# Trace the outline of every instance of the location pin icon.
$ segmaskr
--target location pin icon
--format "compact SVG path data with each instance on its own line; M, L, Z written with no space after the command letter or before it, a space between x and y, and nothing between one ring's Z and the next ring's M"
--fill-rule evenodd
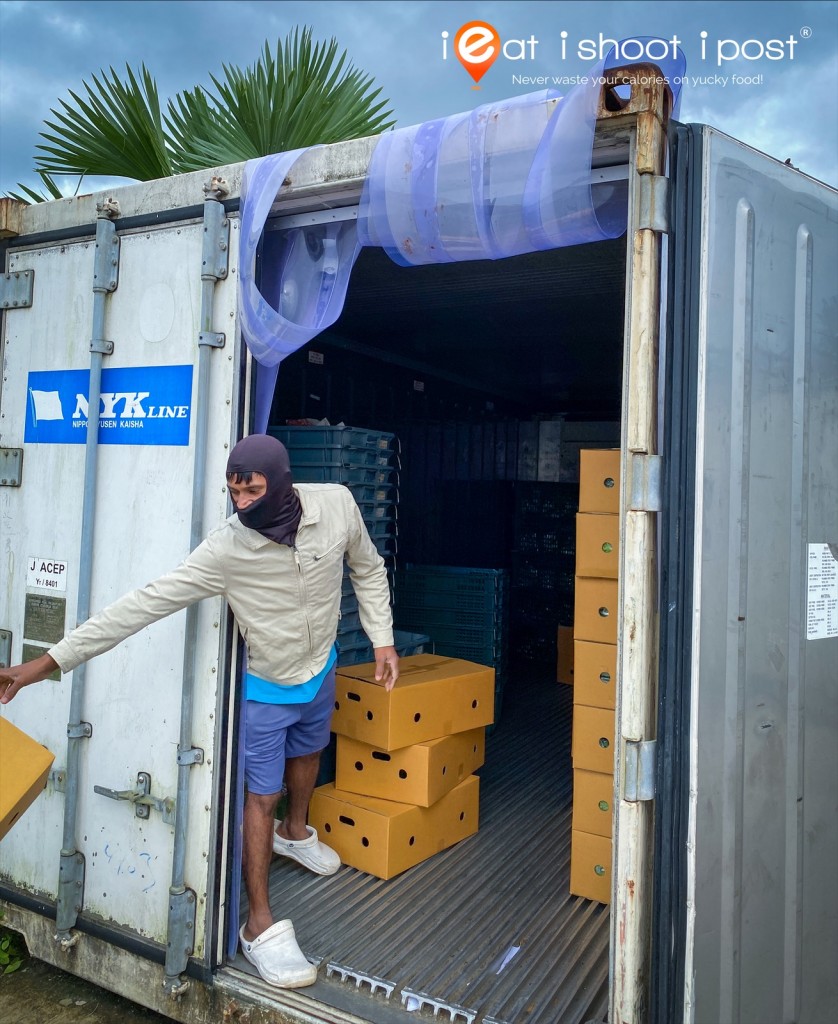
M500 54L501 44L500 38L493 25L480 21L473 21L463 25L455 35L454 47L457 58L476 83L482 78Z

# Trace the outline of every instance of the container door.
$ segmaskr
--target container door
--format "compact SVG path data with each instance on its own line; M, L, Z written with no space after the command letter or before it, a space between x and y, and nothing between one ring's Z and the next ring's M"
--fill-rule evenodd
M670 327L684 344L669 367L669 518L665 524L661 759L657 850L671 852L658 866L657 982L653 998L657 1021L734 1022L829 1021L838 1019L838 906L836 786L838 771L836 667L838 660L838 353L835 336L838 202L835 191L708 128L683 129L676 151L676 243L670 300Z
M118 282L105 301L104 332L114 350L103 358L100 415L90 608L94 612L177 565L189 553L198 404L207 402L209 416L203 520L209 529L228 514L223 471L230 443L238 365L234 356L235 276L214 285L212 330L225 333L225 347L212 349L207 391L200 398L197 368L201 322L203 220L194 219L122 232L118 221ZM0 486L3 580L0 592L0 627L11 635L7 656L13 664L40 654L75 626L80 570L81 509L85 484L85 427L93 316L94 240L87 237L9 249L6 271L35 271L31 304L6 311L0 436L4 447L23 453L19 486ZM81 717L86 731L80 755L75 846L84 863L78 894L78 927L162 963L167 941L176 809L186 611L151 626L88 665ZM226 613L219 598L199 606L195 662L195 699L192 744L201 753L190 774L184 877L195 898L193 957L210 962L213 919L218 903L216 862L223 844L218 836L222 722L224 715L222 652L227 642ZM22 905L34 893L51 915L58 896L67 778L67 732L71 675L22 690L2 714L56 754L47 788L3 840L0 879L3 896ZM84 974L83 933L70 968ZM231 234L230 258L239 251ZM32 950L50 960L49 950Z

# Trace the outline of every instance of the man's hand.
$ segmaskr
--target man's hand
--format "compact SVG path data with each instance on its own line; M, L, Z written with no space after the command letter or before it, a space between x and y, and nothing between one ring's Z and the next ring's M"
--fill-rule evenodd
M387 691L391 691L399 675L399 658L394 646L374 648L376 669L375 674L375 681L379 683L383 682Z
M49 655L45 655L24 664L0 669L0 704L6 704L10 702L20 689L26 686L43 680L52 674L59 666Z

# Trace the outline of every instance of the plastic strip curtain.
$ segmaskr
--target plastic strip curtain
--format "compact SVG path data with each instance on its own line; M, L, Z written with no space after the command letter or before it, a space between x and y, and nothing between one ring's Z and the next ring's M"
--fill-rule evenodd
M243 181L240 277L240 312L243 337L262 370L257 376L256 430L265 430L278 363L337 320L342 310L351 269L362 245L382 246L395 262L406 265L500 258L546 249L617 237L625 230L627 209L626 183L591 183L591 155L603 71L622 62L614 59L622 44L565 97L551 91L528 94L463 113L384 134L375 148L361 201L358 221L264 232L268 216L304 149L248 161ZM656 61L671 84L676 103L685 64L680 52L674 57ZM262 244L261 286L256 284L256 262ZM649 53L650 36L632 41ZM669 45L658 39L662 53Z
M279 362L335 322L342 311L350 273L360 249L354 221L293 228L286 231L264 231L271 209L300 156L309 150L297 150L246 162L242 189L240 272L239 280L241 329L247 345L257 362L255 431L263 432L266 428ZM261 263L261 283L257 286L257 255Z
M591 160L596 119L603 72L622 63L612 53L587 76L588 82L574 88L565 98L551 90L522 96L384 135L374 151L360 206L358 225L360 244L381 246L395 262L406 266L504 257L617 237L625 231L627 219L627 182L591 183ZM671 87L676 104L686 62L680 52L674 58L658 62ZM651 40L642 36L636 43L645 47Z

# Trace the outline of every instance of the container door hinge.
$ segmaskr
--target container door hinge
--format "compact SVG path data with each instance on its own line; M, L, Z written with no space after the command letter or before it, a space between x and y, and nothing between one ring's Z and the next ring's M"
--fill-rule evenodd
M169 927L165 967L166 975L164 986L173 997L182 994L184 984L189 984L179 977L186 969L189 957L193 954L197 902L195 892L187 887L178 892L169 891Z
M85 876L85 858L79 851L74 851L70 854L61 853L59 871L59 895L56 921L57 939L64 944L70 940L69 930L83 906L83 900Z
M630 510L635 511L660 512L662 505L661 494L662 456L632 453L631 458L631 473Z
M625 743L625 766L623 799L628 802L636 802L653 800L655 796L656 758L656 740L644 741L627 741Z
M223 280L228 276L230 223L223 205L219 201L208 198L204 205L204 231L202 251L202 280Z
M199 332L198 341L199 346L205 346L215 348L223 348L225 345L225 334L216 332L204 331Z
M116 791L99 785L94 786L94 792L114 800L120 801L124 800L134 805L136 818L149 819L151 807L160 812L164 823L174 825L175 800L169 798L161 799L151 795L151 778L149 773L139 771L134 789L130 790Z
M31 307L33 302L34 280L34 270L6 272L0 279L0 308L5 309Z
M204 753L203 749L194 747L181 751L179 750L177 756L177 763L179 766L184 765L203 764L204 760Z
M640 174L639 179L639 212L636 226L639 231L645 229L663 233L669 233L669 179L662 176L650 174Z
M22 476L23 449L15 448L0 448L0 486L6 486L17 487L21 486Z

